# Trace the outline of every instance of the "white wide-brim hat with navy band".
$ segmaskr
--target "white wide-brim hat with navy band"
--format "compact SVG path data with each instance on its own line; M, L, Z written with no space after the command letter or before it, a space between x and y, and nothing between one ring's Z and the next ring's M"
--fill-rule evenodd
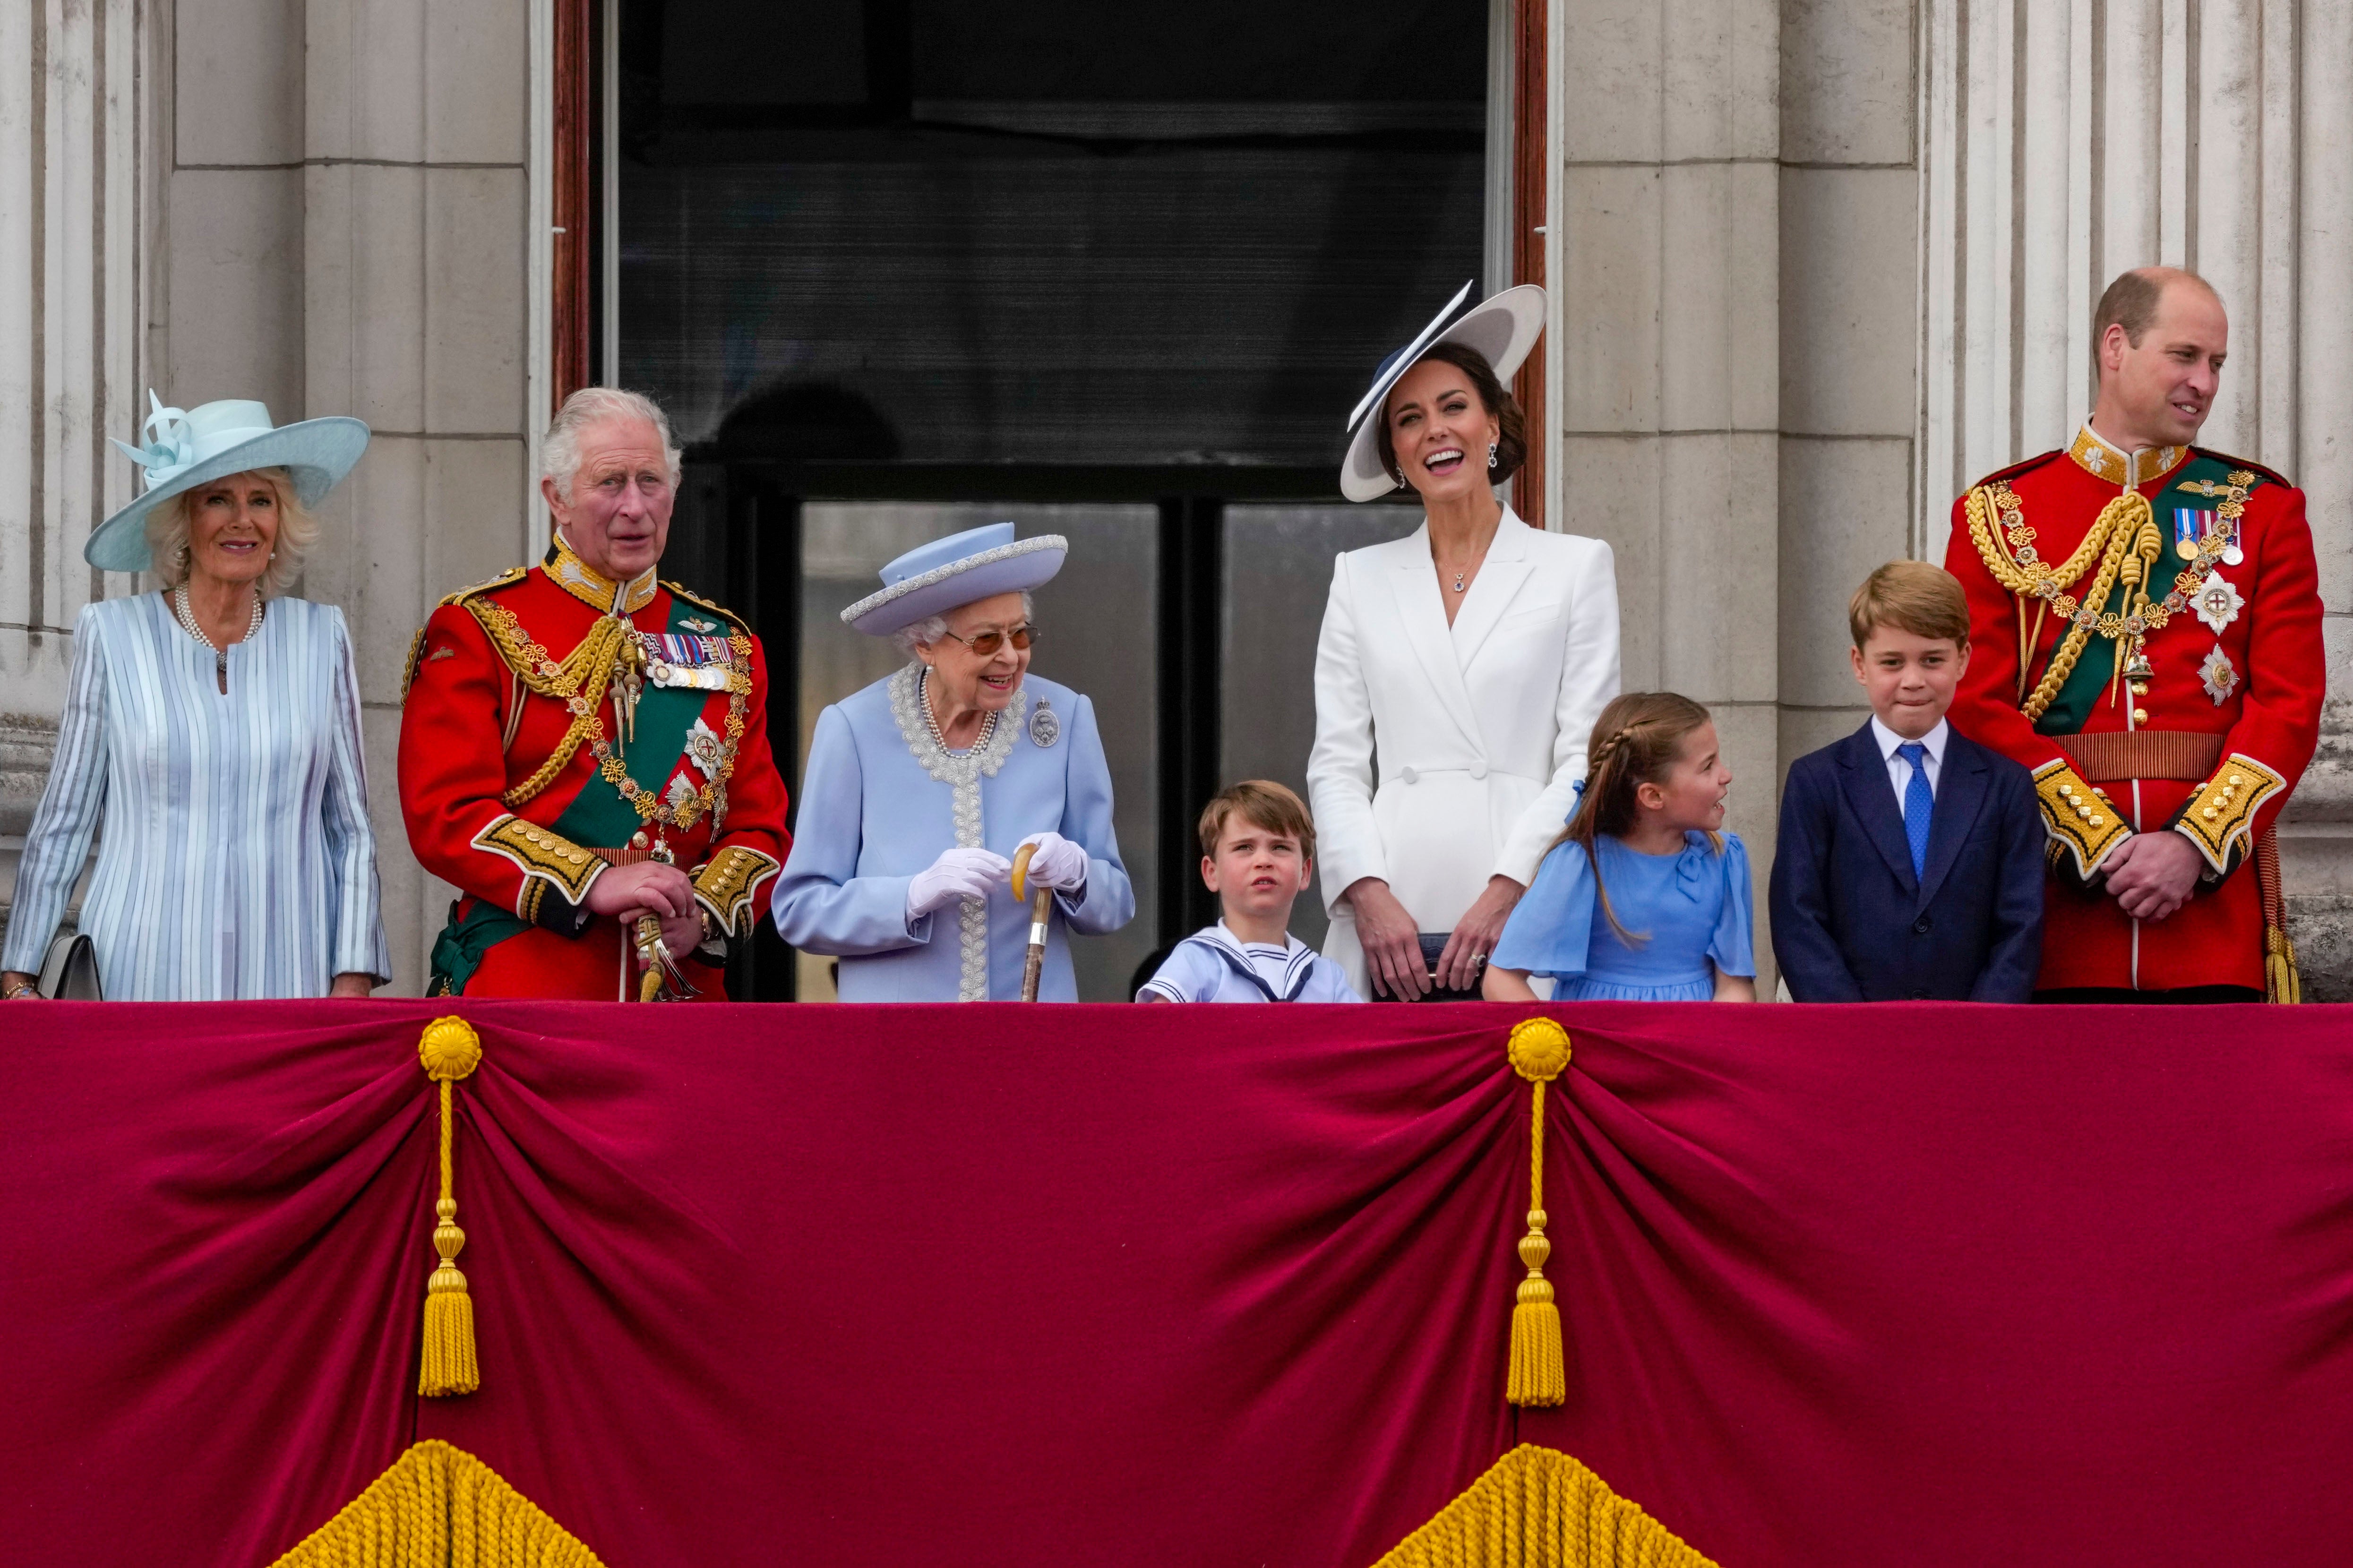
M925 544L893 560L880 571L884 588L841 611L841 620L863 634L886 637L928 618L993 595L1032 589L1052 579L1061 568L1069 548L1064 536L1050 534L1017 540L1013 522L1002 522L960 532Z
M305 509L315 506L359 462L372 433L363 421L341 416L316 418L276 428L264 404L248 400L217 400L185 411L164 405L151 390L151 415L143 426L144 447L112 443L143 468L147 487L139 498L100 523L84 547L88 563L108 571L140 572L154 569L144 521L157 506L189 490L237 473L276 468L288 472L296 499Z
M1372 500L1398 489L1395 476L1382 468L1377 439L1384 401L1395 384L1439 342L1457 342L1479 352L1505 385L1530 353L1544 327L1546 299L1542 287L1527 283L1504 289L1451 320L1473 287L1468 281L1415 340L1383 359L1370 388L1349 417L1346 427L1355 432L1341 469L1341 491L1352 501Z

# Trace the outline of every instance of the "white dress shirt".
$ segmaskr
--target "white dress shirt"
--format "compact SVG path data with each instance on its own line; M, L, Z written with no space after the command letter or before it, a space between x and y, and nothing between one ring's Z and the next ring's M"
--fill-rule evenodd
M1913 770L1910 762L1898 754L1898 748L1909 742L1887 726L1874 714L1871 721L1873 735L1883 754L1901 816ZM1947 722L1941 718L1933 729L1918 742L1926 748L1925 771L1933 800L1940 780L1941 764L1947 750L1950 731Z

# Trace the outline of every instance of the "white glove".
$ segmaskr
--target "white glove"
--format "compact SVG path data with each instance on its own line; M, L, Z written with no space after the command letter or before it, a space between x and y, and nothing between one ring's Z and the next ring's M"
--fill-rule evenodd
M906 917L910 923L923 916L966 899L987 900L993 889L1006 885L1009 879L1010 860L981 847L955 847L943 852L929 868L913 876L909 885Z
M1020 842L1024 845L1033 845L1037 847L1026 873L1026 883L1070 892L1084 888L1090 858L1081 847L1051 831L1030 835Z

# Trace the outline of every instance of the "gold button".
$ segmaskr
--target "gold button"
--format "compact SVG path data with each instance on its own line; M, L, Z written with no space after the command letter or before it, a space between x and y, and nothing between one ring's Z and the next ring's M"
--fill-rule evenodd
M569 853L567 857L570 862L576 865L585 863L586 857L585 852L575 850Z
M2242 775L2237 773L2232 773L2228 779L2228 783L2232 785L2239 785L2244 782Z
M2137 724L2146 724L2149 719L2146 709L2137 708L2133 711L2134 721Z
M2105 818L2100 815L2094 814L2090 816L2089 821L2091 826L2096 829L2105 826Z
M2086 805L2078 805L2075 808L2076 814L2081 817L2088 818L2091 815L2090 808Z
M2213 806L2208 806L2201 811L2202 817L2208 820L2214 820L2219 814Z

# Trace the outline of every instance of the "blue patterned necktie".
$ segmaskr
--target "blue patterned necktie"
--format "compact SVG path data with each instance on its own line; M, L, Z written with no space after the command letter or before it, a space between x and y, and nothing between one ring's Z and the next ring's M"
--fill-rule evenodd
M1934 796L1926 772L1926 747L1919 742L1900 744L1896 753L1910 764L1912 773L1904 795L1904 815L1906 837L1916 880L1925 875Z

